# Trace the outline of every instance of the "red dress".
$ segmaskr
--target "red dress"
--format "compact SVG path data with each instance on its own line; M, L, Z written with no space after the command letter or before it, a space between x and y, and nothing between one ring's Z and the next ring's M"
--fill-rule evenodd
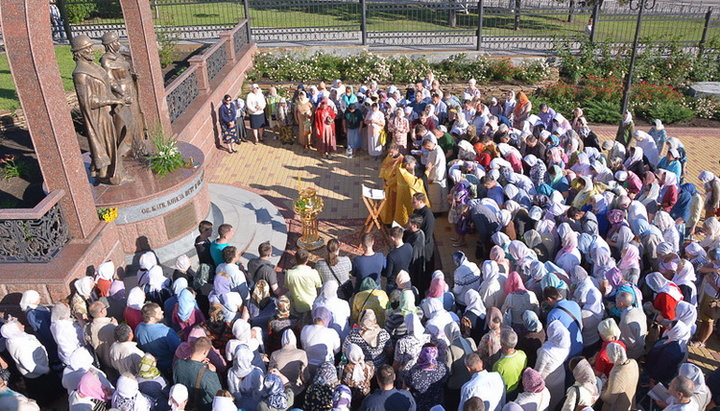
M606 348L609 343L616 343L620 345L624 348L627 346L622 342L617 340L615 341L603 341L600 352L598 354L595 361L594 368L597 372L599 372L603 374L607 377L613 366L614 365L609 359Z
M336 115L332 107L326 105L318 108L315 114L314 124L317 132L317 148L320 153L329 153L335 151L336 147L336 139L334 119L335 119Z

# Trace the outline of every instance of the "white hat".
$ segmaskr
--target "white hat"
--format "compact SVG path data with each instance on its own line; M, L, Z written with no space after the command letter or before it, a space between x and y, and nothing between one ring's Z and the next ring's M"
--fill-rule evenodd
M258 89L260 88L258 84L252 84L251 88L254 89Z
M533 220L535 221L539 221L542 217L543 212L541 208L537 206L533 205L528 212L529 217Z
M447 133L447 127L443 125L441 125L437 128L440 129L443 133Z
M708 171L702 171L699 175L699 177L698 177L701 182L706 183L711 181L715 178L714 174Z
M623 170L620 170L616 172L614 176L617 181L623 182L627 180L628 174L627 172Z
M387 89L388 94L393 94L398 91L397 87L393 85L392 85Z
M671 148L669 151L669 152L675 159L679 159L680 157L679 151L675 148Z

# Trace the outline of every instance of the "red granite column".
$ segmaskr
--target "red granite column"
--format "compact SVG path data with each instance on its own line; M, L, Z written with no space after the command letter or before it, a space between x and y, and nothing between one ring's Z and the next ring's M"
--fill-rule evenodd
M5 47L18 95L25 114L29 131L46 185L50 191L62 189L67 193L61 202L63 212L74 238L86 239L99 222L96 212L95 204L67 104L53 47L49 17L49 2L45 0L0 0L0 19Z
M159 60L157 41L153 25L152 13L149 0L120 0L129 40L134 69L138 74L138 89L141 108L145 116L147 125L151 128L159 124L167 134L171 135L172 131L165 93L163 75Z

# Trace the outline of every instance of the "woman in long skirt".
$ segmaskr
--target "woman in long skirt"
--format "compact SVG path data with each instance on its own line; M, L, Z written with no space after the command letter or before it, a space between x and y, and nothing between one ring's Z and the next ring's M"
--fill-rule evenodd
M326 158L330 158L330 153L336 150L336 141L335 126L334 122L336 115L332 107L329 106L327 98L326 97L319 105L315 115L315 128L317 132L317 149Z
M294 113L296 122L298 125L298 141L305 149L309 148L310 140L310 136L312 129L312 125L313 107L311 102L307 97L305 91L300 91L298 94L298 98L294 108Z
M368 154L377 160L382 153L383 147L380 141L380 135L385 125L385 119L383 113L380 111L377 103L373 103L365 119L365 123L368 127Z

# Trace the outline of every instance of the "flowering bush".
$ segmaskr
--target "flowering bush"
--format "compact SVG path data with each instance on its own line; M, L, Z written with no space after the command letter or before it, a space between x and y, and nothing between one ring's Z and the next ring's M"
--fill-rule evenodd
M543 89L540 94L544 97L551 101L574 101L578 98L576 86L560 81Z
M710 119L715 118L720 119L720 99L713 96L709 96L707 97L702 97L689 100L690 106L693 110L698 118Z
M277 56L267 53L260 53L256 55L253 68L247 76L250 81L266 78L276 81L312 81L340 79L350 82L366 82L373 80L380 82L393 82L401 84L408 84L424 78L427 72L432 71L440 82L465 82L473 77L480 83L492 80L508 81L516 80L528 83L534 83L546 78L549 73L549 65L539 62L533 62L517 66L507 59L488 60L482 57L471 59L464 54L457 54L437 63L431 63L424 59L412 59L406 56L388 58L367 52L359 54L343 57L322 53L318 53L306 58L286 54Z
M149 161L149 168L156 174L160 176L166 175L179 168L183 167L186 164L184 158L177 147L177 140L167 137L162 131L158 130L151 133L151 138L156 150L156 154L150 155L148 159Z
M653 102L664 102L679 103L683 101L684 99L683 95L672 87L667 85L661 85L645 82L641 82L637 84L634 84L631 90L631 103L640 105Z
M592 75L590 75L581 82L583 86L580 90L579 95L584 100L619 101L622 95L623 86L620 78L613 76L605 78Z

